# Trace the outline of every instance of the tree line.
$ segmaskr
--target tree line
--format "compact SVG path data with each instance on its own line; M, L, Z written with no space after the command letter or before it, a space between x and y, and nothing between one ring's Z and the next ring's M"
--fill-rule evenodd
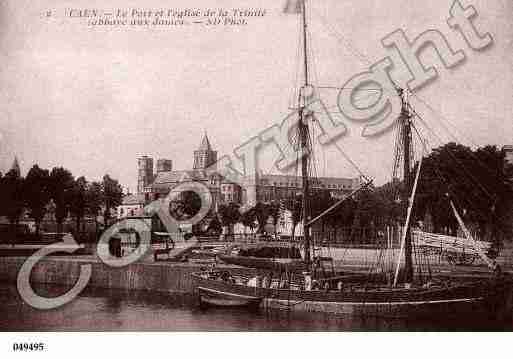
M109 223L111 210L121 204L122 196L122 188L118 181L106 174L101 181L89 181L83 176L75 178L70 171L62 167L55 167L50 170L41 168L36 163L23 178L18 170L12 169L4 175L0 174L0 197L3 201L0 211L0 215L7 217L14 231L25 212L35 221L36 237L40 234L41 223L48 211L50 202L54 204L54 218L57 225L57 232L62 232L64 221L69 217L73 218L78 234L82 222L86 216L97 218L102 213L104 217L104 223Z
M430 217L432 224L432 230L437 233L446 233L454 236L459 226L450 206L450 200L454 203L463 219L481 239L502 243L506 239L510 239L513 235L513 165L506 160L505 153L495 146L484 146L474 150L460 144L449 143L444 146L434 149L424 160L422 166L422 179L419 183L414 211L417 220Z
M273 201L268 203L257 202L256 205L242 212L239 204L233 202L219 205L217 216L222 226L230 228L235 224L240 223L252 230L256 230L256 233L265 233L265 226L268 222L268 219L271 218L276 232L276 226L278 223L280 216L280 203L276 201Z
M466 225L481 239L500 243L513 237L513 165L506 160L505 153L496 147L491 145L480 147L474 150L461 144L449 143L432 150L422 161L421 173L415 198L412 223L428 225L423 230L456 236L459 226L450 204L454 204ZM347 198L344 202L320 221L321 227L335 232L342 227L377 228L404 223L406 206L404 199L411 189L404 188L404 182L398 179L394 179L380 187L363 189L351 198ZM299 195L279 202L260 203L240 214L240 205L234 203L224 204L218 207L218 216L223 226L230 226L239 222L261 234L269 217L276 226L279 220L281 206L290 211L292 224L292 234L302 219L302 199ZM339 200L326 191L311 192L310 214L312 219ZM417 162L410 174L412 184L418 164Z

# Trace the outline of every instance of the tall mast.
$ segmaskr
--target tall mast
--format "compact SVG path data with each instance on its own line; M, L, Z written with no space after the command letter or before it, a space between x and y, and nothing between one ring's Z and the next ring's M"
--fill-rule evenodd
M400 117L403 137L402 141L403 143L403 157L404 161L403 166L404 185L403 200L405 211L405 215L408 208L411 188L411 180L410 176L411 166L411 160L410 158L412 142L411 131L411 115L408 102L407 90L399 89L399 94L401 97L401 113ZM409 223L405 223L406 227L405 246L405 283L411 283L413 278L412 250L411 231Z
M303 42L304 64L304 86L305 88L309 85L308 66L307 49L308 51L307 44L307 33L306 12L306 0L301 0L302 13L303 35Z
M310 245L310 232L308 224L310 215L309 200L309 181L308 177L309 143L309 129L305 112L306 100L306 94L305 92L309 86L307 49L307 34L306 11L306 0L301 0L301 6L303 30L303 42L304 64L304 85L300 91L299 96L299 121L298 126L301 150L302 195L302 215L305 258L305 262L308 266L311 260Z

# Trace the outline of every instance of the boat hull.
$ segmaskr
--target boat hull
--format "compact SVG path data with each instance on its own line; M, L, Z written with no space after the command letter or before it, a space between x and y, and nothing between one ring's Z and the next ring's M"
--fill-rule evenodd
M389 317L394 318L413 318L437 316L458 317L471 314L475 318L479 317L494 320L510 319L513 308L513 288L511 279L502 282L482 281L474 283L466 283L449 288L408 290L404 289L393 289L380 291L350 290L342 291L294 290L254 287L205 278L200 274L193 274L197 288L204 288L227 294L251 297L263 308L281 309L310 312L320 312L361 316Z
M340 301L336 302L314 301L294 301L266 298L263 303L263 308L282 309L291 309L295 311L312 312L319 312L367 317L402 318L427 318L431 316L438 317L449 315L453 317L467 313L483 312L483 304L481 298L473 298L453 300L425 301L377 302L373 303L359 302L349 302Z
M207 305L212 306L235 307L246 307L257 308L262 300L262 298L221 291L203 287L198 287L197 290L199 296L200 304L204 306Z
M293 271L298 272L303 271L307 268L304 263L301 259L284 259L262 258L249 256L229 255L220 255L219 259L228 264L232 264L246 267L266 270L283 271Z

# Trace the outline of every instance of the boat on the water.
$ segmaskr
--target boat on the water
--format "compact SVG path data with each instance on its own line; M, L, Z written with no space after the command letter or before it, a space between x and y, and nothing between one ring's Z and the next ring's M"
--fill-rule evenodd
M422 167L422 156L418 162L414 173L411 155L413 151L413 120L417 115L408 101L408 91L397 87L396 90L402 105L398 120L398 144L395 153L400 153L402 162L403 182L402 198L404 218L402 225L399 255L395 257L396 263L386 271L378 271L375 267L364 273L353 272L343 273L336 272L333 266L326 268L327 258L312 254L311 228L314 223L344 202L350 196L341 199L312 220L310 180L311 140L309 132L309 122L312 118L307 112L308 99L313 87L308 78L306 6L303 0L301 6L303 35L304 83L299 92L297 133L302 185L302 212L301 219L303 227L302 248L302 258L292 260L287 263L254 256L220 256L224 262L242 264L255 269L255 275L248 278L226 270L211 269L191 275L201 303L205 304L227 306L243 305L282 309L373 316L416 318L426 316L443 315L447 317L467 315L497 320L510 318L513 310L513 279L511 275L503 273L497 263L486 255L481 244L475 240L467 228L450 196L450 186L447 186L448 199L454 215L466 238L461 238L480 258L490 269L489 273L477 276L460 276L455 274L433 275L429 269L427 275L419 275L414 268L414 245L411 226L415 195ZM368 179L362 187L368 186L373 182ZM422 264L417 261L417 269Z
M241 307L258 308L263 298L257 296L238 293L235 291L226 291L218 290L210 286L204 286L198 285L197 290L200 301L200 305L224 306L233 307ZM201 277L207 280L212 280L239 285L246 285L248 282L248 278L241 276L232 277L227 271L206 271L201 274ZM195 274L193 277L196 278Z
M214 289L210 288L198 287L198 293L201 299L201 304L204 305L204 304L216 306L244 307L253 308L258 308L263 298L252 296L248 296L231 292L226 292L218 291Z
M250 283L246 278L235 275L214 278L206 271L192 274L200 301L204 304L224 306L239 306L244 305L253 307L259 305L265 308L284 309L315 312L401 318L409 318L428 317L433 315L456 316L464 314L495 320L510 318L513 301L512 280L508 277L499 277L487 279L463 279L459 280L440 278L427 285L406 287L392 287L384 285L378 281L374 282L362 281L362 275L350 274L329 279L317 289L313 289L303 281L287 282L282 288L278 282L261 285Z

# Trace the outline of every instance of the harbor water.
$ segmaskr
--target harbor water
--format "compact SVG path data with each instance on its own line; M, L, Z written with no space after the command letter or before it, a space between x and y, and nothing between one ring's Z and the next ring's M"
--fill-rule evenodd
M50 310L35 309L24 303L17 292L16 286L10 283L0 283L0 331L7 331L480 331L508 331L513 330L513 323L496 323L472 322L472 318L463 318L457 321L445 321L441 318L433 318L429 321L407 321L394 319L372 318L363 318L316 313L292 313L285 310L277 311L261 311L251 312L244 309L199 308L194 297L190 295L174 295L157 292L88 288L76 299L62 307ZM35 289L41 296L57 296L65 292L68 288L60 285L36 284Z

